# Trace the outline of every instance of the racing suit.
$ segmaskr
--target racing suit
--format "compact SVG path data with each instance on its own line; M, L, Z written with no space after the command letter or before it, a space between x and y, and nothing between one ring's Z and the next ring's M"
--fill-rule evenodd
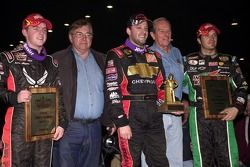
M49 55L42 62L31 58L22 48L15 49L8 52L2 52L0 55L0 104L6 104L8 107L5 117L5 122L2 139L4 144L2 162L2 167L19 166L25 167L29 166L38 167L46 167L50 166L50 162L52 142L51 138L39 141L29 142L25 142L25 120L24 103L17 103L17 94L22 90L27 89L31 86L36 87L40 86L44 87L51 86L60 88L60 81L58 77L58 69L57 65ZM61 97L61 92L59 89L59 126L65 128L67 123L64 119L64 110Z
M184 58L185 63L184 86L188 86L189 90L190 110L189 122L190 126L190 135L191 135L194 164L195 167L211 167L215 162L217 167L237 167L239 161L238 156L238 152L233 125L233 121L226 121L211 119L204 119L203 99L201 87L200 76L228 76L232 94L232 99L233 103L232 106L236 107L240 112L244 111L247 92L247 84L242 75L239 65L236 60L236 58L230 55L218 53L213 56L206 56L199 52L190 54Z
M166 155L166 144L163 125L162 114L157 112L157 101L159 102L164 100L164 90L160 89L164 79L164 74L161 60L156 53L147 49L147 48L143 51L133 45L132 48L132 43L127 40L125 44L113 49L108 52L106 65L105 88L106 109L105 111L110 113L113 122L117 128L129 125L131 128L132 134L132 138L129 140L121 138L118 130L119 145L122 157L122 167L138 167L140 163L141 151L143 151L146 157L147 164L152 167L164 167L168 166L168 161Z

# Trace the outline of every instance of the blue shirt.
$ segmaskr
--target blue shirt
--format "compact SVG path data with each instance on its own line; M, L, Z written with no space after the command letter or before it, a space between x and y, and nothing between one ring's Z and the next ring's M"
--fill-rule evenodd
M94 119L99 118L103 111L104 103L104 95L103 90L104 78L101 70L96 62L92 53L90 52L87 58L84 60L75 52L74 51L74 55L76 59L77 69L77 93L75 111L74 118L81 119Z
M174 75L174 79L177 81L178 85L178 86L175 90L175 95L180 101L182 98L182 94L183 88L182 83L184 75L184 69L183 62L183 58L179 49L171 45L170 48L169 52L167 53L156 45L156 43L155 43L149 48L153 50L153 51L157 51L161 55L164 68L166 77L167 79L170 73Z

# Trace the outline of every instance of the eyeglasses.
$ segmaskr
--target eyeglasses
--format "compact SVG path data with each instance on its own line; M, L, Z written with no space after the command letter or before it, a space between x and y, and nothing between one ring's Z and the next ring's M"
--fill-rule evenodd
M80 32L76 32L71 35L73 35L77 38L88 38L88 39L93 37L93 33L84 33Z

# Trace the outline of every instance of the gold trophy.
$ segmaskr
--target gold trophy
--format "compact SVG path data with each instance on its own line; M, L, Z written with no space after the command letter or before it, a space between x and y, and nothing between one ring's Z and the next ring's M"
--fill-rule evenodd
M179 101L176 101L175 96L174 88L175 90L178 86L178 84L174 78L173 74L169 74L168 79L164 81L165 96L165 100L163 104L159 107L158 111L161 112L166 113L170 113L176 111L184 111L184 104Z

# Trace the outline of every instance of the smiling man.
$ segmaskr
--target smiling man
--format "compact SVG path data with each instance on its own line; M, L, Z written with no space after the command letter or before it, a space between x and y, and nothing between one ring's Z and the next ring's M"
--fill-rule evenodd
M5 122L2 139L4 144L2 160L2 167L8 167L12 166L21 167L27 166L40 167L47 167L51 165L51 154L52 141L51 139L41 140L33 142L25 142L25 120L24 103L31 101L31 92L27 89L30 87L48 87L50 86L59 88L61 91L61 84L58 73L58 64L56 64L51 56L47 55L45 48L43 46L47 39L47 30L53 29L51 22L39 14L35 13L28 16L24 19L22 26L22 32L27 42L22 46L10 51L0 53L0 105L6 105L8 108L5 117ZM64 108L62 102L62 94L60 90L59 103L60 122L54 135L53 140L59 140L63 135L67 122L64 118Z
M146 157L146 161L149 166L157 166L168 167L168 161L166 155L166 144L163 125L162 114L157 112L157 103L161 103L164 99L164 90L160 89L164 79L164 75L162 63L159 55L147 48L145 44L148 36L148 30L152 23L145 15L141 14L131 15L128 21L126 30L128 37L124 44L109 51L107 55L106 67L105 86L106 111L111 115L114 125L117 129L120 149L122 157L122 167L138 167L140 163L141 151L143 151Z

